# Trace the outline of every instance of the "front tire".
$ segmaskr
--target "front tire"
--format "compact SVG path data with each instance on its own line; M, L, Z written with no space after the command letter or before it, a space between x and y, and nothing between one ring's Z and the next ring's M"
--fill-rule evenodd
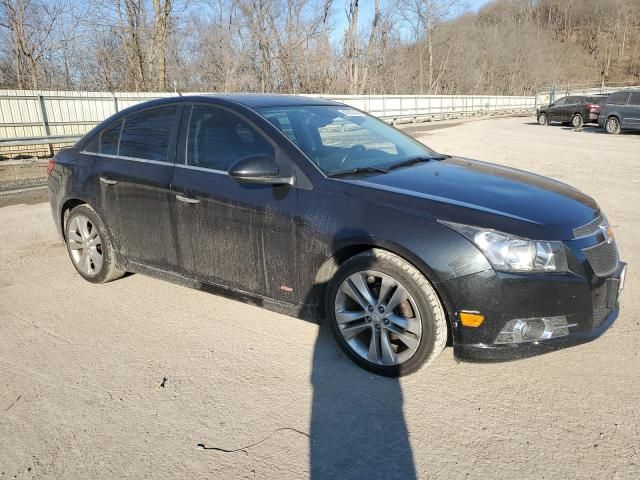
M615 117L610 117L606 120L605 127L605 131L610 134L619 134L621 130L619 120Z
M105 283L122 277L126 271L118 261L112 240L104 224L95 211L85 203L74 208L68 216L65 228L65 239L69 255L76 270L84 279L92 283Z
M342 264L327 288L326 311L334 337L342 349L355 363L374 373L394 377L409 374L428 364L440 354L447 341L447 326L444 310L434 289L428 281L415 267L391 252L373 249L354 256Z
M571 124L574 128L579 128L583 126L584 122L584 120L581 114L577 113L572 117Z
M546 114L544 113L540 113L538 116L538 124L544 126L544 125L548 125L548 118Z

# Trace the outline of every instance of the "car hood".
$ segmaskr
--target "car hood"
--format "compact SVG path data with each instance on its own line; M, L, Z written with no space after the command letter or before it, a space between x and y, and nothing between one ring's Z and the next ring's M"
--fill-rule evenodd
M490 228L533 239L566 240L573 238L573 229L586 224L598 216L599 212L598 206L592 198L565 184L536 174L484 162L460 158L448 158L440 161L431 161L393 170L385 174L376 174L351 178L350 182L363 186L369 194L371 188L378 190L372 200L448 221ZM370 196L362 190L364 196Z

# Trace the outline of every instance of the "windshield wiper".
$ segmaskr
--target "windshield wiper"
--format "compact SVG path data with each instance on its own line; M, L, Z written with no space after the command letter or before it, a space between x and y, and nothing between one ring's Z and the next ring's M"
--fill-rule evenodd
M361 173L375 172L382 173L388 173L390 169L386 169L381 167L369 166L363 167L357 167L349 169L328 173L326 177L335 177L339 176L346 175Z
M427 162L431 160L443 160L450 157L446 155L438 155L436 156L420 156L412 157L397 163L393 164L388 167L389 170L394 169L400 167L408 166L413 164Z

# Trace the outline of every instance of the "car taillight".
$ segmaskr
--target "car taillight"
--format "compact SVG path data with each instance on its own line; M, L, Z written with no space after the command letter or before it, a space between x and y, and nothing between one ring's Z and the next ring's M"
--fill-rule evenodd
M55 166L56 162L55 163L55 158L52 158L48 160L47 167L47 176L51 175L51 173L53 170Z
M588 108L590 112L599 112L600 108L600 105L596 104L588 104L587 107Z

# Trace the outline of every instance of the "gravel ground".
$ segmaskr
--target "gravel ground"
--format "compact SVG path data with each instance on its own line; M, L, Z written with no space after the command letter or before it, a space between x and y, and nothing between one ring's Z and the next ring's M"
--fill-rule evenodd
M74 272L64 247L56 235L47 203L0 207L0 478L271 478L275 479L326 478L538 478L640 478L640 348L640 279L636 267L640 262L640 135L607 136L588 129L583 131L534 125L529 117L468 122L440 130L411 132L436 150L524 168L565 181L595 196L613 223L623 259L631 265L620 318L610 331L593 343L525 360L500 364L456 363L449 347L430 367L399 381L373 376L351 364L317 325L137 274L100 287L85 282Z

